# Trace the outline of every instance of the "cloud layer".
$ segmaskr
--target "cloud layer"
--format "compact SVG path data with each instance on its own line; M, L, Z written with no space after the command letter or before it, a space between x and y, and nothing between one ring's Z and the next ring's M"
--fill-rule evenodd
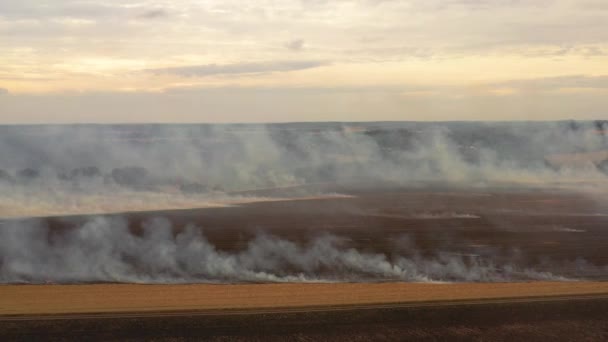
M243 89L266 94L268 89L288 89L299 97L306 97L310 88L321 95L310 100L324 104L317 116L280 111L292 121L309 121L323 115L327 120L340 120L349 110L355 113L366 107L365 119L486 119L507 120L512 117L551 118L585 118L602 116L606 95L605 79L608 74L608 6L601 0L549 0L527 1L505 0L420 0L258 1L232 0L222 1L82 0L57 0L50 4L32 0L0 2L0 84L18 97L3 97L0 109L0 122L31 121L52 122L57 119L53 113L39 118L38 105L30 103L31 97L42 96L39 102L80 103L78 108L66 103L56 108L66 117L79 117L78 122L100 121L100 117L81 110L97 105L90 98L110 97L144 99L155 93L154 101L132 107L114 108L109 121L120 121L140 108L173 105L171 113L156 114L148 120L165 122L170 114L182 115L182 120L217 121L216 113L206 108L193 108L191 100L178 101L165 95L169 89L189 87L197 89L235 89L219 107L232 106ZM234 110L236 121L271 121L280 115L279 109L251 118L249 104ZM345 88L368 88L360 100L340 97ZM293 100L290 107L308 106L305 102ZM394 88L399 88L406 100L395 96ZM279 98L279 106L292 100ZM182 114L196 112L198 117Z
M170 74L187 77L202 77L216 75L226 75L253 74L277 72L285 72L309 69L319 67L327 64L327 63L316 61L279 61L275 62L243 63L221 65L215 64L187 66L171 68L157 69L146 70L155 74Z

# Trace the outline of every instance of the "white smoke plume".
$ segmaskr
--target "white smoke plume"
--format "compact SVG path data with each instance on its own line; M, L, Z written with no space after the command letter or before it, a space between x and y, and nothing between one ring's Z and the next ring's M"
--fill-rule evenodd
M587 186L592 189L608 189L608 137L591 122L575 123L408 123L243 125L23 126L0 126L0 217L62 215L212 206L230 203L234 193L257 189L324 183L337 184L367 184L371 186L388 183L408 186L436 182L478 187L516 184L520 186L564 186L575 184L577 189ZM116 207L115 203L123 203L124 211Z
M280 199L282 195L251 195L247 191L315 184L363 184L371 188L393 186L423 187L432 184L458 184L466 188L510 186L527 187L572 187L596 192L604 196L608 187L608 142L605 125L599 128L596 123L406 123L247 125L0 126L0 218L102 213L209 207L253 201ZM354 249L337 236L323 236L303 245L261 233L242 250L228 252L217 248L195 226L175 234L166 220L149 221L140 235L132 233L123 219L95 218L81 227L57 234L40 222L24 220L4 221L0 227L0 283L140 282L144 283L397 280L410 281L501 281L539 279L563 280L571 275L558 270L573 268L604 275L607 270L579 261L564 265L531 268L514 263L506 264L490 258L437 252L433 257L418 254L415 247L385 254ZM478 219L474 214L460 213L437 214L419 213L418 218L473 219ZM310 187L293 192L295 197L327 195L326 191Z
M520 280L568 280L558 274L510 264L498 264L493 261L455 253L438 253L433 257L422 257L408 238L396 242L398 248L390 254L366 252L349 247L343 239L329 235L321 236L303 245L261 233L251 240L244 250L230 252L220 251L206 239L199 228L191 226L175 234L170 222L162 218L152 219L142 224L142 234L135 234L130 231L126 220L122 218L96 217L77 228L62 232L53 232L40 221L4 221L0 234L0 283L76 283L99 282L154 283L179 283L298 282L379 281L444 282L470 281L498 282Z

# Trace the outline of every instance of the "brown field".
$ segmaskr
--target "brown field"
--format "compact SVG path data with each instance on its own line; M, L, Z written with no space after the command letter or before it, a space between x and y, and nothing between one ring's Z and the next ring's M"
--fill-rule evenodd
M0 315L34 315L87 313L154 312L187 310L192 311L263 309L275 309L280 310L292 308L300 309L354 305L368 305L406 303L437 302L543 297L553 296L566 297L585 295L608 295L608 282L569 282L565 283L545 282L533 282L531 283L468 283L446 284L405 283L349 284L252 284L230 285L141 285L115 284L85 285L12 285L0 287Z
M438 252L483 255L488 252L498 264L512 262L515 254L521 266L533 266L550 272L555 264L560 266L559 272L578 278L575 261L582 260L597 266L608 265L608 198L604 193L560 190L543 188L493 188L465 189L454 187L439 186L422 189L410 188L359 189L334 187L328 190L351 196L296 200L249 203L233 207L130 213L120 214L127 217L133 232L139 232L142 222L152 217L163 217L170 220L176 232L191 224L198 226L213 245L223 251L237 251L246 248L250 240L260 232L272 234L284 239L304 243L323 234L330 233L347 239L349 246L365 251L391 254L400 240L406 236L420 254L432 257ZM46 218L52 230L57 232L79 226L89 218L84 216ZM290 190L248 192L254 196L279 196L289 191L296 193L308 190L295 188ZM586 272L584 279L606 279L607 272L599 270L595 272Z
M8 341L50 340L127 341L143 340L160 341L318 341L365 341L374 340L391 341L404 340L427 341L511 341L515 340L536 341L605 341L608 336L608 286L604 283L582 283L455 284L302 284L196 285L169 286L163 285L76 285L54 286L7 286L0 288L0 300L4 316L0 316L0 339Z
M516 255L519 264L581 280L570 282L461 283L383 283L247 284L215 285L207 284L173 285L90 284L84 285L0 285L0 339L7 340L211 340L292 340L296 341L337 340L361 341L376 340L458 340L501 341L523 340L608 341L608 285L606 267L608 260L608 202L595 193L540 189L481 189L473 191L447 187L420 189L333 189L350 197L251 203L233 207L121 214L127 216L132 231L137 235L143 221L155 216L168 217L177 233L190 223L196 224L220 251L237 251L246 248L249 241L261 231L303 244L321 234L330 233L346 238L350 246L366 251L390 254L395 248L395 242L407 235L421 254L431 256L438 252L491 255L497 263L508 262ZM53 234L78 227L87 216L45 218ZM593 267L593 271L579 269L578 259ZM251 195L265 196L273 193L256 192Z

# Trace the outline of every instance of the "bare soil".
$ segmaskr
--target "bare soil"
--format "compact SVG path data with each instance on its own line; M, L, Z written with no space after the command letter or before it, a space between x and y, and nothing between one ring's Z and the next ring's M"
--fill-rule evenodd
M30 315L86 313L147 312L190 310L201 311L235 309L273 309L357 305L433 302L511 298L524 298L554 296L595 295L608 295L608 282L532 282L528 283L466 283L444 284L414 283L372 283L301 284L293 283L286 284L192 285L141 285L119 284L77 285L14 285L0 286L0 315Z
M0 286L0 340L203 340L229 341L262 340L299 341L340 340L357 341L380 340L575 341L608 341L608 282L579 281L567 282L422 284L418 283L322 284L158 285L121 285L117 284ZM608 261L608 201L582 192L540 189L484 189L476 190L442 187L419 189L335 189L352 197L252 203L233 207L120 214L127 217L134 235L139 233L142 222L153 217L167 217L173 224L176 233L195 223L218 249L229 251L244 249L252 238L261 231L301 243L320 235L329 233L345 237L353 247L390 254L395 250L395 243L406 235L420 253L432 255L438 251L482 255L489 250L497 262L517 260L521 264L545 267L549 271L560 264L560 271L576 277L581 260L599 267L595 274L586 273L584 279L605 280ZM44 218L54 235L78 227L88 216Z
M534 189L464 189L441 186L435 188L413 189L396 188L372 189L334 188L330 190L353 196L242 204L234 207L146 212L120 214L128 219L134 234L139 232L144 221L154 217L164 217L171 221L176 233L191 224L197 225L219 250L232 251L245 249L253 237L262 232L303 244L320 235L329 233L345 238L349 246L365 251L391 254L401 247L401 252L413 248L424 256L432 256L440 252L483 256L490 255L497 264L516 262L522 267L529 266L550 271L554 265L560 265L559 272L577 278L582 261L598 266L608 265L608 199L597 194L540 188ZM75 229L90 217L84 216L43 218L57 234L66 229ZM254 196L278 195L287 190L281 189L248 193ZM605 271L599 270L593 274L585 273L585 279L607 279ZM404 236L410 244L403 249Z
M333 341L547 341L606 341L608 337L608 300L604 298L591 298L540 302L523 302L402 307L357 308L335 311L308 311L198 315L185 313L177 316L151 316L83 318L76 317L57 319L51 317L17 321L0 320L0 339L7 341L142 341Z

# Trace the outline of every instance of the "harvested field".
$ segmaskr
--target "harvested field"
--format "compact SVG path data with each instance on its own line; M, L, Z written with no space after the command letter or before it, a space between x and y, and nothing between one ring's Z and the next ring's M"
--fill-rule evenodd
M605 136L570 123L497 125L448 123L438 125L378 123L348 127L330 124L210 127L204 126L57 127L5 128L2 135L0 187L3 191L0 214L0 340L389 340L599 340L608 340L608 235L608 208Z
M314 340L340 341L397 340L436 341L440 340L509 341L515 340L538 341L571 341L575 340L604 341L608 336L608 302L605 284L580 283L572 284L525 284L318 284L248 285L140 286L136 285L62 286L11 286L0 289L3 303L17 306L15 311L29 311L29 316L0 316L0 338L8 341L50 340L126 341L141 340L168 341L195 341L199 340L224 341L291 341ZM104 310L129 312L59 315L39 315L43 312L65 313L71 311L100 312ZM547 295L543 298L488 299L510 296ZM363 305L364 303L386 301L383 305ZM436 302L415 303L419 300L432 300ZM584 293L588 296L563 296ZM195 311L204 308L216 308L212 310ZM220 306L233 310L219 310ZM273 305L282 307L264 308ZM488 298L466 300L479 297ZM309 307L318 304L322 307Z
M7 285L0 287L1 314L0 337L5 340L157 340L266 341L305 340L352 341L385 340L570 341L574 340L603 341L608 338L608 282L557 281L512 283L339 283L140 285L126 284L54 285ZM433 257L439 251L454 254L477 254L498 262L513 262L513 249L519 250L517 262L580 279L606 279L606 212L605 203L590 195L572 192L540 190L487 190L476 192L453 189L429 190L403 189L391 191L349 191L351 197L256 203L224 208L122 214L134 235L142 234L142 224L152 217L163 217L170 222L175 235L194 222L213 245L224 253L239 253L260 231L303 246L320 234L330 233L347 239L347 246L371 253L392 253L396 241L415 246L419 253ZM53 237L78 230L88 217L54 217L43 219Z
M449 284L393 283L365 284L259 284L237 285L129 285L113 284L91 285L52 285L0 286L0 315L30 315L87 313L152 312L228 310L300 309L345 306L415 303L437 303L459 301L481 301L491 299L555 297L568 297L586 295L608 295L608 282L575 282L571 283L535 282L531 283L471 283Z
M600 193L539 189L468 189L437 187L430 189L332 189L349 196L241 204L233 207L130 213L100 216L54 217L5 222L0 231L12 243L6 247L19 257L31 241L49 241L39 246L40 254L29 255L30 268L36 272L4 275L14 283L79 283L102 282L185 283L210 282L215 283L295 281L457 281L602 280L607 278L608 254L608 205ZM83 266L87 262L96 263L100 258L119 266L118 270ZM207 264L220 260L219 265L232 265L228 272L223 268L201 269L197 260ZM35 237L17 233L27 226ZM100 234L101 241L85 240ZM188 241L196 241L201 247L187 245ZM68 261L71 268L57 266ZM190 249L196 254L179 254ZM57 260L50 262L48 256L57 256Z

